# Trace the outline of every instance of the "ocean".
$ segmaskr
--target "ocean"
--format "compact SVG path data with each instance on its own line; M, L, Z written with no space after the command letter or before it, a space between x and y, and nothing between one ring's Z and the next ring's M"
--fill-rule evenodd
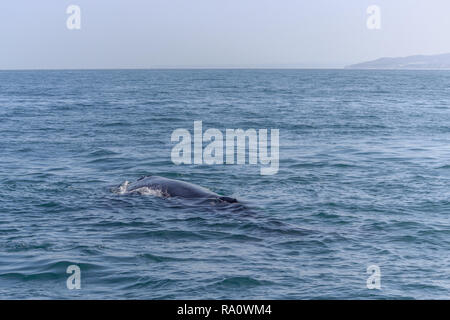
M425 299L450 298L450 71L258 70L132 70L0 71L0 299ZM203 129L279 129L279 169L275 175L260 175L260 164L173 164L171 135L178 127L193 131L194 121L202 121ZM123 194L114 190L126 181L134 181L144 175L156 175L190 182L239 200L243 206L200 205L150 194ZM69 289L67 268L72 265L79 266L81 289ZM371 265L377 268L378 288L369 286Z

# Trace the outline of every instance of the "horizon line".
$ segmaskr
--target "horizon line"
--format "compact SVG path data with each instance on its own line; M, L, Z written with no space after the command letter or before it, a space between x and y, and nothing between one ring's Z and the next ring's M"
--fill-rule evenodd
M349 67L344 67L161 67L139 68L22 68L0 69L0 72L29 71L134 71L159 71L167 70L165 71L190 70L331 70L354 71L427 71L449 71L449 68L372 68L363 68Z
M267 66L255 67L246 66L240 67L223 67L217 66L205 67L187 66L183 67L169 66L162 67L104 67L70 68L4 68L0 68L0 71L79 71L112 70L342 70L346 67L271 67Z

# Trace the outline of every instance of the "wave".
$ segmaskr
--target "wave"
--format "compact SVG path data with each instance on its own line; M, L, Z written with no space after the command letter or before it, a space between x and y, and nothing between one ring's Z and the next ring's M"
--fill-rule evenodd
M234 288L247 287L252 287L270 285L274 284L273 282L266 280L259 280L253 277L247 276L232 276L216 282L212 285L215 287L219 286L220 287Z

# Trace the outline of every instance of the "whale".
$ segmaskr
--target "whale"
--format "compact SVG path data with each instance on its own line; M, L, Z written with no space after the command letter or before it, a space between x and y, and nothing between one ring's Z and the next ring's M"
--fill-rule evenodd
M136 181L127 185L126 188L127 193L137 192L145 188L149 190L155 191L163 197L175 197L191 199L214 200L229 203L238 203L237 199L230 197L220 195L210 190L188 182L157 176L151 175L149 176L143 176Z

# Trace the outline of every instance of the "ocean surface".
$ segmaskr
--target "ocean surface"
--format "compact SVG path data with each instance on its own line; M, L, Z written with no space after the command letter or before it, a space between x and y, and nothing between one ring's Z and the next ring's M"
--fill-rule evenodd
M450 71L275 70L94 70L90 71L0 71L0 299L387 299L450 298ZM260 176L260 165L175 165L171 160L171 134L177 127L193 131L194 121L201 121L205 129L280 129L280 162L278 174ZM149 194L124 194L113 191L124 183L149 174L187 181L241 201L242 207L191 204L180 199L168 199ZM69 265L78 265L81 271L81 290L69 290L66 285ZM369 289L367 267L377 265L381 272L381 289Z

